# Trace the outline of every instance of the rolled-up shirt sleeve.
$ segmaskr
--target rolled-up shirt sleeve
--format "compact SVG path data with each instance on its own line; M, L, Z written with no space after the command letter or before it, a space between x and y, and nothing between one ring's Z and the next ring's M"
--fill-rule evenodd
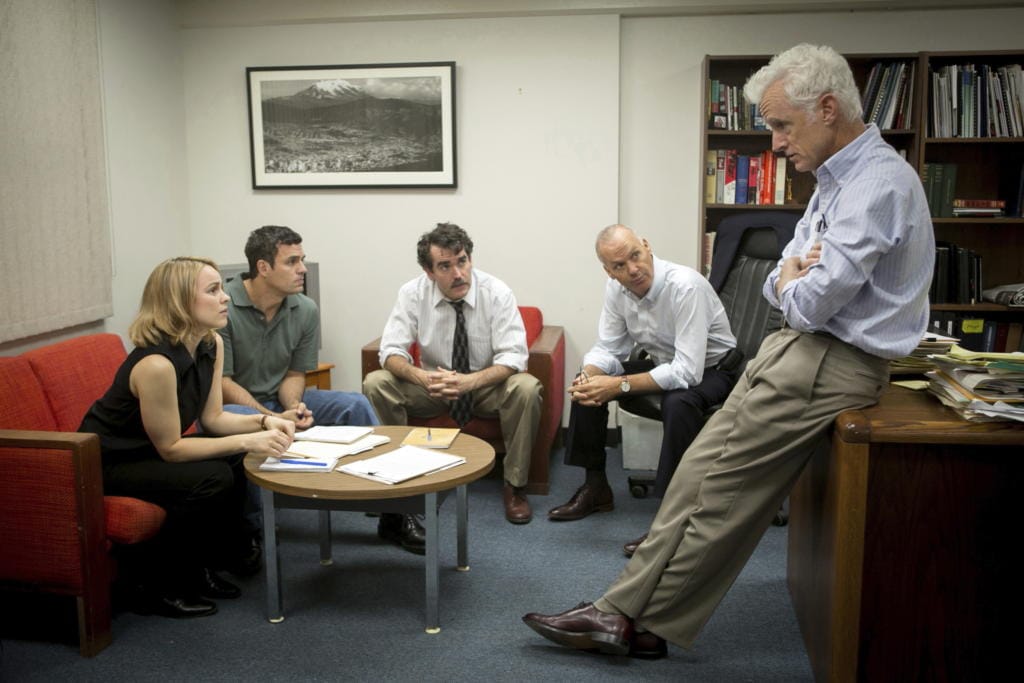
M400 355L412 364L413 359L409 352L409 347L417 339L418 331L418 293L413 281L400 288L397 300L388 319L382 334L379 353L379 362L383 368L387 358L394 355Z
M503 365L520 372L526 371L529 354L527 348L525 327L514 294L510 291L495 295L493 303L493 315L491 325L491 345L493 352L492 365Z
M598 327L598 339L594 346L584 355L583 364L593 366L598 368L607 375L620 375L623 371L622 361L626 359L634 346L634 341L628 331L625 320L621 311L615 310L608 287Z

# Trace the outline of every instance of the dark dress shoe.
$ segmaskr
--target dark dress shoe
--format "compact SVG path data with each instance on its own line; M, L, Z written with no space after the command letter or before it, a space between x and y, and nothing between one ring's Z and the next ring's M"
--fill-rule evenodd
M530 504L527 498L523 487L515 487L505 482L503 492L503 500L506 518L510 523L517 524L525 524L530 522L532 518L532 512Z
M625 655L630 653L633 636L633 624L631 619L623 615L605 613L598 610L590 603L581 603L577 607L557 615L548 616L535 613L526 614L522 619L530 627L544 637L556 643L570 648L584 650L596 650L606 654Z
M226 565L223 569L236 576L241 577L249 577L258 573L262 567L263 549L261 540L259 536L253 536L245 545L243 549L237 557Z
M407 515L392 513L383 513L380 518L378 525L378 536L382 539L391 541L396 543L406 550L415 554L425 555L425 530L414 515Z
M224 579L211 569L203 569L197 581L197 590L201 598L210 599L235 599L241 597L241 591L239 587Z
M150 594L141 598L135 603L133 611L142 615L156 615L171 618L183 619L209 616L217 613L217 607L215 603L198 597L187 597L183 596Z
M575 493L567 503L549 511L549 519L556 521L572 521L581 519L595 512L606 512L614 509L613 496L611 489L607 484L595 485L584 483Z
M629 654L633 657L647 659L655 659L662 658L667 656L667 645L664 639L650 632L634 632L634 636L632 641Z
M636 550L646 539L648 535L647 532L640 537L624 544L623 549L624 554L628 557L632 557Z

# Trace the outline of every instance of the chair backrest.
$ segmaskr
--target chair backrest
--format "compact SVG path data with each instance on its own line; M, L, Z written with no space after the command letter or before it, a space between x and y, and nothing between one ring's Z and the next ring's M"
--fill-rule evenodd
M755 356L764 338L782 326L781 312L770 305L762 294L762 287L767 276L775 267L785 246L792 238L799 215L785 212L762 212L737 213L718 224L710 279L713 283L720 283L718 291L740 350L748 360Z

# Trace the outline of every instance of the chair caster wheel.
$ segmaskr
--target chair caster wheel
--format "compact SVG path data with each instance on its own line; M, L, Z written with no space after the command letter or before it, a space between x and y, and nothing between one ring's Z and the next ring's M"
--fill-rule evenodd
M648 489L646 485L640 484L632 484L630 487L630 492L633 497L642 499L648 497Z

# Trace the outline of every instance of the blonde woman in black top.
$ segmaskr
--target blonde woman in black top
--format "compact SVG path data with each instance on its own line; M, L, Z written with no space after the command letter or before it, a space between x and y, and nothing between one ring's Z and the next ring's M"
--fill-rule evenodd
M119 369L109 390L90 409L78 430L100 435L105 494L137 497L162 506L169 513L160 533L150 541L123 549L126 570L139 592L136 609L177 618L211 615L217 611L213 599L237 598L241 591L214 571L221 568L244 574L258 571L258 557L244 561L249 539L243 527L242 507L245 499L244 454L281 455L293 441L294 423L265 415L238 415L223 411L221 389L223 345L215 330L226 325L228 300L215 262L202 258L178 257L160 263L147 279L138 316L128 330L135 348ZM197 420L202 428L202 436L185 435Z

